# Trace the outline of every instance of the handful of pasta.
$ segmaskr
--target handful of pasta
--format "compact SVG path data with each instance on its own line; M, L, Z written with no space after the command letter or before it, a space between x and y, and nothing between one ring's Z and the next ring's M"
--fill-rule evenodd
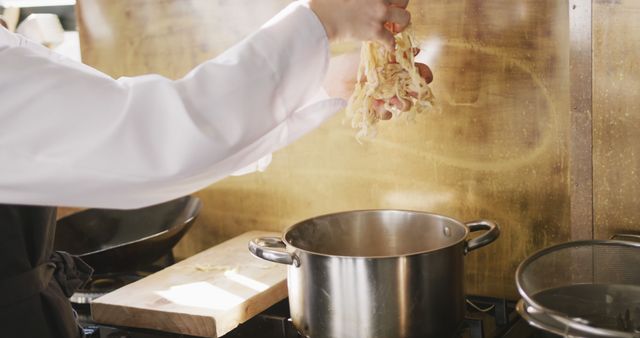
M362 46L356 86L346 109L347 117L351 118L353 128L359 129L356 135L358 142L364 137L376 137L376 125L380 120L403 117L410 121L414 120L416 114L432 108L434 103L434 98L428 84L432 79L432 73L425 64L416 64L413 59L419 51L415 45L409 29L395 35L396 49L392 52L375 42L364 42Z

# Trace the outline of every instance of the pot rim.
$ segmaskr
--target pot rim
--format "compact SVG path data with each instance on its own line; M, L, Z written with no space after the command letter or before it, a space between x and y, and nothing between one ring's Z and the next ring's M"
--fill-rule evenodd
M447 249L458 245L463 242L466 242L470 232L469 228L462 222L451 217L429 212L403 209L360 209L329 213L305 219L287 227L282 233L281 240L287 247L292 248L297 252L303 252L307 254L332 258L359 259L394 259L428 254ZM333 216L338 216L343 214L362 213L368 212L397 212L417 214L427 215L447 220L460 226L464 231L464 236L448 245L430 249L398 255L383 255L361 256L356 256L334 255L303 249L291 244L287 239L287 235L294 228L312 220Z

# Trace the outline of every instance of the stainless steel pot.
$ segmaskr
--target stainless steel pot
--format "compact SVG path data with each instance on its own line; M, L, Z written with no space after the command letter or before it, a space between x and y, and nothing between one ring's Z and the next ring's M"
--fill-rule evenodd
M464 224L451 218L430 213L398 210L369 210L344 212L312 218L289 227L282 238L256 238L249 243L249 249L255 256L271 261L290 265L288 269L289 302L293 324L305 336L315 338L449 338L457 331L464 314L463 261L465 253L491 243L499 236L499 227L492 222L484 220ZM467 239L470 231L488 230L485 234L471 240Z

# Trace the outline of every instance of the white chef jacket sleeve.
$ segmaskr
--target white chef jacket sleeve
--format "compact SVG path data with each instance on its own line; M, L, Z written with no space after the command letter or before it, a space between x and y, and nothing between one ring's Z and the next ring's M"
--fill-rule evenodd
M0 28L0 203L115 208L134 208L158 203L197 191L283 147L317 126L345 105L343 100L326 98L319 93L328 62L328 41L322 25L312 11L304 4L296 2L286 8L254 34L218 57L199 66L183 78L173 82L156 74L115 80L87 66L69 61Z

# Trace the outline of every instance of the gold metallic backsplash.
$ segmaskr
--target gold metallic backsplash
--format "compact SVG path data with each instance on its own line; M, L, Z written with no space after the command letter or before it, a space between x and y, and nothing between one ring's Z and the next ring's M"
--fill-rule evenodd
M436 77L432 85L438 103L436 111L418 116L415 122L393 121L381 124L377 138L360 145L342 112L294 144L276 154L267 172L226 179L196 194L205 202L200 219L178 246L175 253L183 258L250 229L280 230L300 220L330 212L355 209L388 208L422 210L448 215L464 221L487 217L502 225L502 236L496 243L468 255L466 263L468 293L515 296L514 273L519 262L537 249L572 239L571 211L573 191L570 186L571 165L576 165L570 141L584 136L573 132L570 98L576 84L570 83L570 28L571 2L558 0L505 0L431 1L412 0L413 30L423 50L418 59L429 63ZM256 1L166 0L79 0L79 11L83 60L115 76L157 72L175 78L208 57L214 56L254 29L288 1ZM610 160L607 152L630 147L635 142L628 139L607 143L614 135L597 131L596 152ZM609 57L617 40L606 31L599 56ZM607 15L619 12L632 1L595 5L607 7ZM603 14L599 19L620 30L631 27L637 36L637 24L618 25ZM606 114L618 114L639 100L627 95L625 105ZM603 180L621 174L616 167L609 167ZM599 120L594 111L594 125L606 127L607 116ZM628 43L624 50L637 55L638 46ZM243 14L251 14L252 22L239 21ZM634 22L630 14L623 16L627 22ZM103 26L96 27L96 12ZM592 223L583 225L590 234ZM639 168L633 156L632 163L631 168ZM625 135L634 136L638 131L627 131ZM341 46L333 51L350 50ZM619 123L618 128L632 128ZM621 214L631 211L628 205Z
M640 2L632 0L599 0L594 2L594 27L593 31L594 53L593 115L594 143L594 231L597 238L607 238L616 233L627 232L631 229L640 230L640 151Z

